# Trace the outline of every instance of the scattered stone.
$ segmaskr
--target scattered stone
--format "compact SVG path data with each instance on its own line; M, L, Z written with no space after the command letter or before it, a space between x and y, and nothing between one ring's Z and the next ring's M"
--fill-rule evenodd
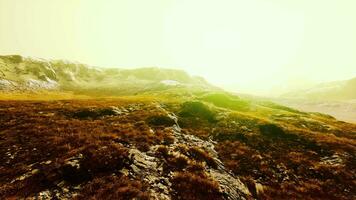
M196 147L202 149L212 157L216 163L217 167L213 168L202 163L206 173L210 177L218 183L221 192L225 198L233 200L238 199L245 199L251 196L250 192L244 184L236 177L226 170L222 162L218 158L218 154L214 148L214 142L211 140L205 141L195 136L180 132L182 131L178 123L178 118L172 113L167 112L164 108L159 105L157 105L169 119L173 121L168 131L171 132L175 142L165 146L168 150L169 155L176 157L184 157L188 159L186 155L182 154L179 150L182 145L186 146L187 148ZM155 157L160 146L160 145L151 146L149 152L142 152L138 149L132 148L129 151L129 156L132 163L129 169L122 169L121 173L135 177L139 177L148 183L151 196L151 199L163 200L167 200L171 199L171 184L170 180L172 177L173 171L168 172L164 172L162 165L165 161L159 157Z
M81 155L80 153L79 155L68 159L65 161L65 165L68 165L74 168L79 169L80 167L80 161L83 157L82 153Z
M256 193L259 195L264 193L264 186L261 184L257 182L255 182Z
M326 156L322 158L321 159L321 163L325 165L335 166L339 166L344 164L344 162L340 155L338 154L333 154L331 157L327 156Z
M49 160L44 163L44 164L48 165L52 163L52 162L53 161Z
M34 175L39 173L41 171L39 169L35 169L31 171L31 174Z

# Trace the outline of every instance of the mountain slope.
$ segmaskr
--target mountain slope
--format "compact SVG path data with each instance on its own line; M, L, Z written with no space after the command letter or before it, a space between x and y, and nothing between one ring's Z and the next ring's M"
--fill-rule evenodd
M294 107L305 111L314 112L320 112L329 114L334 116L341 120L344 120L350 122L356 122L356 78L344 81L338 81L319 84L313 87L304 89L305 90L292 91L283 95L278 98L273 98L272 100L288 106Z
M188 87L190 88L207 89L211 90L216 88L209 84L202 78L196 77L192 77L185 72L178 70L155 68L143 68L130 70L113 68L95 68L83 64L66 62L59 60L49 61L36 59L26 58L16 55L11 56L0 56L0 90L49 90L72 91L79 93L111 95L120 94L133 94L139 92L151 91L168 89L173 87L184 88Z
M226 94L208 92L185 96L168 98L140 96L104 99L53 101L0 101L0 150L0 196L7 198L14 197L23 197L34 198L38 196L48 199L56 197L84 199L94 197L98 199L115 199L127 195L141 199L340 199L352 199L356 198L354 178L356 174L354 166L356 146L356 125L337 121L333 117L317 113L306 113L266 101L253 101Z
M258 98L237 96L217 89L202 81L180 72L153 68L132 70L109 69L101 71L82 65L51 61L51 68L42 61L30 61L17 56L2 58L3 80L13 81L16 92L22 90L36 91L40 89L28 86L28 80L52 80L58 83L57 89L39 88L56 93L63 91L73 91L84 94L95 94L113 81L114 93L105 92L97 99L94 95L62 100L40 101L38 97L49 93L34 93L36 100L28 96L20 101L12 100L0 100L0 186L0 197L6 199L134 199L311 199L336 199L347 200L356 198L355 167L356 153L356 125L339 121L330 115L305 112ZM7 99L12 94L6 90ZM164 87L155 86L163 83Z
M296 91L292 91L281 96L281 97L290 98L305 99L330 101L333 100L351 100L356 99L356 77L348 80L329 82L318 84L312 87L301 90Z

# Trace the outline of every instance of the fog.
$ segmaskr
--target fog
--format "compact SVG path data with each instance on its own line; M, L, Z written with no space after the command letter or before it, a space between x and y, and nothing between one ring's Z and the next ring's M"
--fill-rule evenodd
M210 1L196 0L153 0L149 1L129 0L82 1L76 0L35 0L31 1L13 0L0 0L0 54L18 54L49 59L65 59L102 67L117 67L130 68L152 66L182 69L194 75L200 75L215 84L231 90L247 93L269 95L282 93L287 90L308 86L318 82L347 79L356 76L356 14L354 10L356 4L354 0L333 1L313 0L284 1L280 0L214 0Z

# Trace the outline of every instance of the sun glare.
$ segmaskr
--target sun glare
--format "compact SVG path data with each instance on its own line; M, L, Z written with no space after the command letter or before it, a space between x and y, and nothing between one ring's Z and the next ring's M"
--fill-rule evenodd
M183 69L195 75L203 76L213 83L237 91L256 93L276 92L280 86L298 79L302 82L309 81L316 82L350 78L355 75L356 54L356 15L352 8L356 6L355 1L348 0L342 1L289 1L273 0L269 1L257 0L244 1L228 0L221 1L185 0L158 0L150 1L128 0L119 1L109 0L104 2L72 0L54 1L37 0L24 2L20 0L0 0L0 26L2 30L0 34L0 54L18 54L38 57L74 60L101 67L120 67L127 68L152 66Z

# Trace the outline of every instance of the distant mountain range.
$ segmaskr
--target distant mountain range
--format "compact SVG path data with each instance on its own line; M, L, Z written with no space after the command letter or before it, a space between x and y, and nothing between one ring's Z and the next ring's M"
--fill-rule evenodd
M303 89L302 90L292 91L282 95L282 97L291 98L303 99L322 100L347 100L356 99L356 77L348 80L338 81L329 82L318 84L312 87Z
M0 90L14 91L15 90L50 90L73 91L80 93L87 93L108 95L109 94L126 94L151 91L168 89L172 87L177 88L187 87L193 89L195 88L212 90L217 88L211 85L201 77L194 77L181 70L167 69L152 67L133 69L105 68L98 68L78 63L69 62L61 60L48 60L27 58L17 55L12 55L8 56L0 56Z
M340 81L328 82L320 84L301 90L292 91L280 96L281 97L270 99L275 102L276 102L295 108L305 111L312 112L317 112L326 113L335 117L341 120L344 120L350 122L356 122L356 77L348 80Z

